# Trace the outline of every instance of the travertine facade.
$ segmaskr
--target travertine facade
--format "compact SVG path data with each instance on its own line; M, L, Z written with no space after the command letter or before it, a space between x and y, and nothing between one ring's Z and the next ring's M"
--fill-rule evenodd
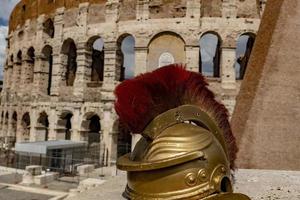
M232 113L235 102L235 97L239 89L240 80L236 80L234 65L236 61L236 46L239 36L246 34L255 34L259 27L264 1L246 0L110 0L82 0L78 1L66 0L30 0L22 0L13 11L10 21L10 30L8 39L7 60L4 71L4 86L1 98L0 125L1 129L0 138L3 145L11 148L15 142L66 139L99 142L105 147L110 164L115 161L117 146L129 142L128 138L118 138L119 129L118 120L113 108L114 97L113 92L115 86L124 79L124 58L121 48L121 43L126 36L133 36L135 41L134 74L137 75L154 69L160 65L172 62L179 62L186 63L188 69L201 72L201 64L199 40L202 36L208 33L216 35L219 39L214 60L214 77L207 77L211 87ZM98 54L97 59L92 45L99 37L104 41L104 50ZM243 62L247 63L249 55L246 55Z

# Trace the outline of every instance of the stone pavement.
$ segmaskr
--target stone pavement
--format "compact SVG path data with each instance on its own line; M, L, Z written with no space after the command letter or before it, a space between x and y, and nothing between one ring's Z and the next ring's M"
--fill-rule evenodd
M62 199L67 196L66 190L67 192L70 188L70 184L57 182L56 184L54 183L50 183L53 185L49 185L47 189L41 188L43 187L31 186L27 186L19 184L15 184L18 183L22 180L22 174L20 173L15 173L16 170L13 170L9 168L1 168L0 173L0 200L57 200ZM58 188L61 190L53 190L53 188ZM73 189L76 186L72 186Z
M236 172L236 176L235 192L240 192L246 194L250 196L252 200L274 200L278 199L283 200L300 200L300 171L280 171L258 170L249 170L241 169ZM108 180L101 186L85 191L73 197L70 197L65 200L122 200L121 194L126 184L126 177L125 173L119 173L119 175Z
M24 191L20 191L12 189L6 186L0 186L0 200L48 200L52 198L53 196L41 194L33 193Z

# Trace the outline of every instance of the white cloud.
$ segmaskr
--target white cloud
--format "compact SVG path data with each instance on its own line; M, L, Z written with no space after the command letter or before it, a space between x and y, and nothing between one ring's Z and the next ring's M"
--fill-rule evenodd
M1 0L0 13L0 18L2 18L4 20L8 20L10 16L10 14L12 10L15 6L20 0Z
M6 42L6 38L8 30L8 27L6 26L0 26L0 79L2 79L3 73L3 67L5 63L5 56Z

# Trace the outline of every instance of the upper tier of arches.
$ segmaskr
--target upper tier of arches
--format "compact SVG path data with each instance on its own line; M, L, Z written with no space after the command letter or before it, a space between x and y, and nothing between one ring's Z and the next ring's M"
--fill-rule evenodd
M85 3L89 4L88 8L91 15L87 17L90 18L89 22L94 23L105 22L106 18L106 13L112 13L110 12L105 12L110 9L117 9L118 17L118 21L135 20L139 19L138 13L145 12L145 7L148 14L143 14L149 17L149 19L172 18L178 18L187 17L189 5L188 0L176 0L172 1L162 0L153 0L143 1L142 6L140 1L136 0L120 0L118 1L102 0L26 0L21 0L14 9L10 17L9 30L10 32L15 30L19 26L25 25L26 20L37 19L40 15L53 16L58 8L65 8L65 10L77 9L78 13L80 13L82 8L81 5ZM260 1L247 0L241 1L237 1L235 7L230 6L236 10L232 12L228 8L227 2L223 2L222 0L197 0L200 1L189 6L193 8L193 9L199 7L199 17L224 17L228 18L233 13L236 18L259 18L261 12ZM194 18L195 14L191 14L190 17Z

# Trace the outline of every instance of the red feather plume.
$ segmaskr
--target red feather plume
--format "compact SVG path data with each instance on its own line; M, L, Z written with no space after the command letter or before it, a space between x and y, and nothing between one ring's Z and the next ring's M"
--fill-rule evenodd
M140 75L133 79L124 81L116 87L115 92L116 98L115 105L115 109L121 121L134 133L141 133L147 125L158 115L170 109L172 109L185 104L192 104L197 106L215 120L219 127L223 130L229 153L232 170L234 167L234 161L236 157L237 149L235 138L232 133L228 118L227 110L223 105L216 101L214 95L207 87L208 85L201 74L189 71L186 70L183 65L173 64L158 69L154 71Z

